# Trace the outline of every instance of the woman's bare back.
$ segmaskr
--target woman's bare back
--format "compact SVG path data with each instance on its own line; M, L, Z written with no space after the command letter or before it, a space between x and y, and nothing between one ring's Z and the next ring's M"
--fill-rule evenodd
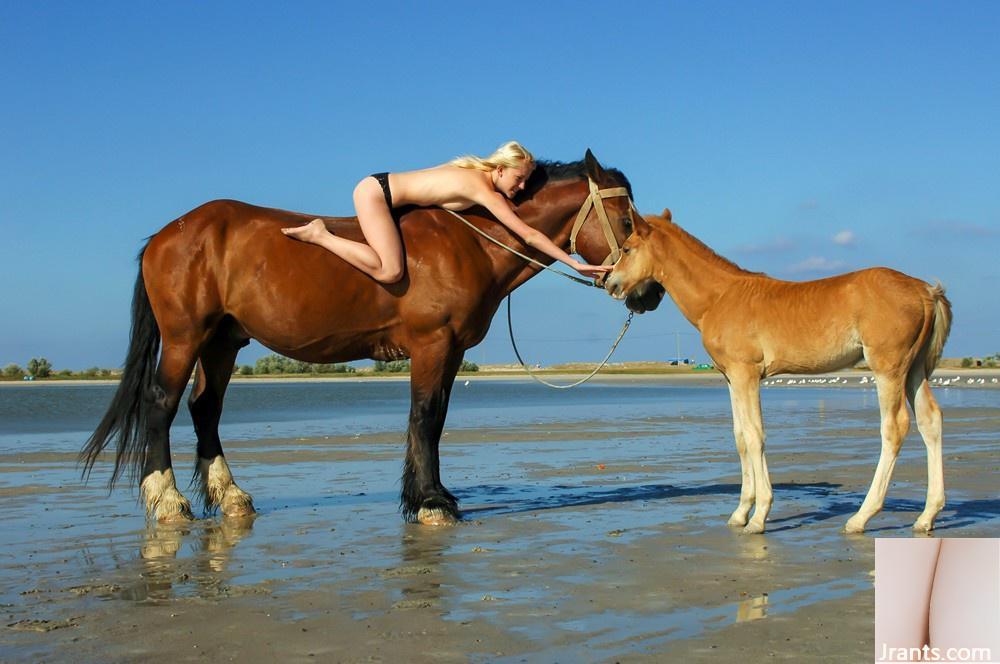
M444 164L430 168L389 174L389 183L395 206L407 205L434 206L452 210L464 210L476 204L483 194L492 191L489 172L457 167L448 164Z

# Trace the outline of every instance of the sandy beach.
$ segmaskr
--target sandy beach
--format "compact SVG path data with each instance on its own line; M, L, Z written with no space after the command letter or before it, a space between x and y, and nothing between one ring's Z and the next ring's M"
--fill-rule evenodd
M77 481L73 453L6 453L0 457L0 513L5 526L0 585L5 627L0 634L0 659L7 661L344 661L564 662L575 661L870 661L872 654L874 537L911 537L910 525L922 508L927 476L922 443L911 431L893 478L885 510L873 519L865 536L846 536L840 529L864 497L878 453L876 408L846 411L839 400L822 400L800 415L780 410L769 422L768 455L776 497L766 535L744 536L724 523L739 497L739 466L722 392L706 384L707 407L683 415L580 421L526 421L516 426L447 428L441 445L446 485L461 499L466 519L456 527L437 529L404 524L396 511L403 431L366 435L266 439L226 443L236 480L254 495L260 515L251 519L204 518L183 526L146 525L129 491L105 492L108 463L101 463L90 486ZM1000 531L1000 504L996 492L1000 403L964 405L960 397L945 409L945 466L948 501L933 534L939 537L995 537ZM186 483L191 450L175 449L175 466Z

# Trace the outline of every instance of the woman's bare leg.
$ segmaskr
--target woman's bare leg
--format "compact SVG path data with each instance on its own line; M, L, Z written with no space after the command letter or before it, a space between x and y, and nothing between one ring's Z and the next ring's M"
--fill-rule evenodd
M340 257L380 282L392 284L403 277L403 250L399 233L386 202L380 185L373 177L366 177L355 188L354 201L359 223L367 244L339 237L328 231L321 219L315 219L305 226L281 229L283 233L295 239L321 246Z

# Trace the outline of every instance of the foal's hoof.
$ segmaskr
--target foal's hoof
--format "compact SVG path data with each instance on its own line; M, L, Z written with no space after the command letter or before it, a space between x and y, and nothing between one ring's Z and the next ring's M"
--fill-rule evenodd
M760 523L750 522L743 528L742 533L745 534L762 534L765 530L764 524Z
M438 526L448 526L455 525L458 521L455 515L442 508L422 508L418 511L417 520L421 525Z
M844 527L844 532L848 534L859 534L864 532L865 526L865 522L855 517L853 517L847 521Z

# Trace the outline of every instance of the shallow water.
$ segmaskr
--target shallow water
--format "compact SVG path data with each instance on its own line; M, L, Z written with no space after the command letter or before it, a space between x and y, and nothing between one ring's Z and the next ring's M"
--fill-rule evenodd
M115 640L118 619L139 605L192 614L218 605L234 611L264 606L284 625L319 631L331 620L380 625L391 633L419 617L453 636L455 647L477 662L544 655L545 660L597 661L622 655L707 657L741 642L737 628L745 624L803 625L809 610L840 602L865 607L871 594L872 537L846 537L838 531L864 498L878 455L878 416L874 390L807 387L763 391L763 401L775 502L766 536L741 536L724 525L739 495L739 465L734 448L726 389L617 382L553 392L526 382L458 382L442 447L443 480L461 500L467 521L455 528L431 529L402 523L396 511L408 399L406 383L235 384L227 400L223 438L236 480L253 495L260 516L240 521L212 517L181 526L146 525L133 495L122 488L107 496L108 463L100 462L88 487L79 482L74 455L112 393L111 386L0 389L0 508L5 544L0 555L0 600L7 617L0 659L58 658L83 634L85 651L110 660L150 655L140 645ZM995 491L1000 392L937 389L945 415L945 464L949 503L938 521L938 536L997 536L1000 507ZM912 432L897 467L886 508L869 526L877 536L908 536L927 487L923 446ZM179 482L186 482L193 438L181 420L172 432ZM463 625L498 634L488 646L464 641ZM71 621L51 632L22 631L30 620ZM864 632L845 653L869 655ZM336 657L336 646L319 641L309 646ZM865 624L868 616L839 617Z

